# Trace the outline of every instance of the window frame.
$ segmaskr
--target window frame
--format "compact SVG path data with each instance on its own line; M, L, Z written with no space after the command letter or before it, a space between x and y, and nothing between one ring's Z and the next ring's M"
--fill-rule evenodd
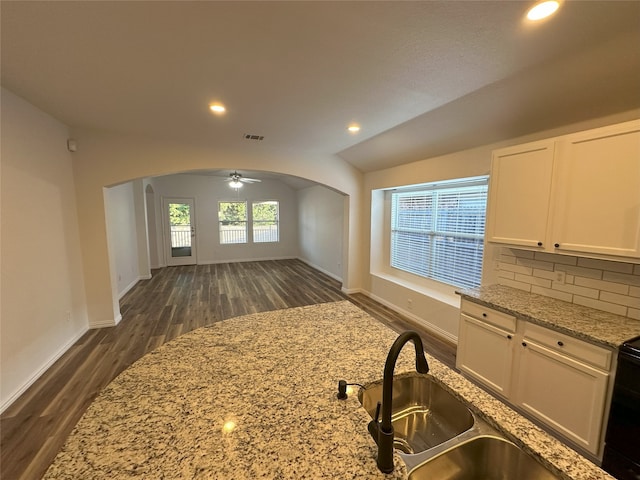
M280 243L280 211L279 206L280 202L277 200L255 200L251 202L251 215L252 235L252 239L253 243ZM276 210L275 220L257 220L254 213L256 204L275 204ZM268 222L275 222L275 239L270 238L266 240L256 240L256 224L265 223Z
M218 227L219 231L218 240L221 245L243 245L249 243L248 227L249 221L248 217L247 200L218 200ZM223 223L224 221L242 223L244 224L244 241L223 241L223 232L228 231L223 229ZM243 204L245 209L244 220L223 220L220 218L221 214L221 208L222 204Z

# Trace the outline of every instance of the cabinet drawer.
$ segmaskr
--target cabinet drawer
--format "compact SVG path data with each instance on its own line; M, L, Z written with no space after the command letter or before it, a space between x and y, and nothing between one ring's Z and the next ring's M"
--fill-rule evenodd
M551 349L573 357L608 372L611 366L612 354L610 350L582 341L570 336L541 326L533 323L527 322L524 331L524 337L525 341L528 339L534 341Z
M461 303L461 312L490 324L492 324L505 330L511 332L516 332L516 319L515 317L469 301L463 299Z

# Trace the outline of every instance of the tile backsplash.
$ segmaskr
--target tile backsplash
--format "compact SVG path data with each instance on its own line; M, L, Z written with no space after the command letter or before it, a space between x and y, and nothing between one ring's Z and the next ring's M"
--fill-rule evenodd
M542 295L640 320L640 265L627 263L592 259L588 258L529 251L503 247L500 252L498 266L498 283Z

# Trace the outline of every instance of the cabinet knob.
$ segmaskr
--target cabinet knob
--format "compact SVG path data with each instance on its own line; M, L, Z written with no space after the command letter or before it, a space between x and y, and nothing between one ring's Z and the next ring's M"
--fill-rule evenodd
M543 242L539 241L538 243L537 241L537 245L541 247L542 245L543 247Z
M525 347L527 346L527 343L526 342L522 342L522 346Z
M555 243L554 246L555 248L559 248L560 246L560 244L559 243Z
M482 313L482 315L485 319L487 317L487 313Z
M557 344L557 345L561 347L565 344L561 341L558 341Z
M507 335L507 339L511 340L512 339L512 335Z

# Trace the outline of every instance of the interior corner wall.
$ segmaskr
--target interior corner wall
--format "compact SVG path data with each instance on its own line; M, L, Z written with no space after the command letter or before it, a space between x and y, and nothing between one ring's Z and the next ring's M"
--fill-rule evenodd
M338 280L342 281L344 221L345 196L322 186L314 186L297 191L298 203L298 216L300 255L302 260Z
M0 408L2 412L23 392L88 329L88 325L71 155L67 150L68 128L52 117L3 88L1 92L1 235L1 255L0 378Z
M153 178L145 178L143 182L145 194L145 202L147 225L147 230L149 265L149 269L157 269L166 266L161 254L159 241L162 239L161 224L161 218L159 210L156 206L158 196L155 191Z
M134 194L134 185L132 181L124 184L105 189L105 203L107 230L109 241L109 255L113 257L117 286L118 298L122 296L135 285L140 278L139 266L138 243L136 210Z

